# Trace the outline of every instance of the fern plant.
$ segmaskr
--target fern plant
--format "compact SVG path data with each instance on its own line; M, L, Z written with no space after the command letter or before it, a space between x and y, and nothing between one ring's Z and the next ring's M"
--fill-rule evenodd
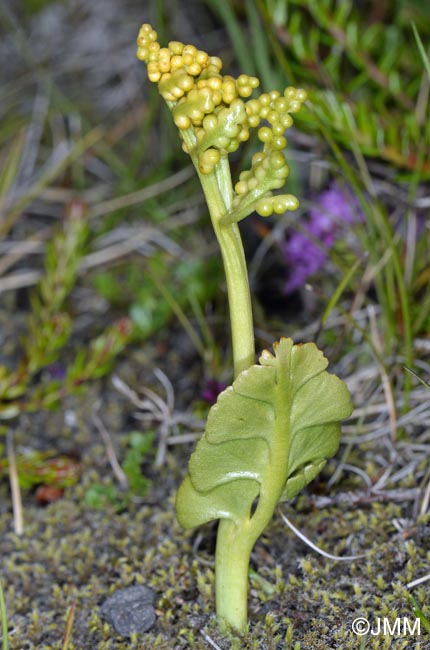
M216 607L218 616L241 632L247 626L247 594L249 561L254 544L270 520L278 502L291 498L319 473L328 458L336 452L340 436L340 421L351 413L348 389L342 381L326 371L328 362L312 342L296 346L290 338L283 338L274 345L274 352L263 351L256 365L250 294L245 258L238 223L254 211L264 216L297 208L298 200L290 194L273 194L282 188L289 171L283 150L286 146L285 131L293 122L291 115L297 112L306 98L304 91L289 87L282 94L275 90L247 100L260 83L257 78L242 74L237 78L222 74L222 60L190 46L172 40L166 48L159 45L156 31L146 23L139 32L137 56L146 63L149 80L156 83L171 112L183 142L183 148L189 154L199 176L224 264L229 302L235 380L220 396L210 411L205 432L190 460L187 475L178 491L176 503L178 521L188 529L219 518L216 553ZM251 129L255 129L263 148L253 156L251 168L242 172L233 187L228 156L249 138Z

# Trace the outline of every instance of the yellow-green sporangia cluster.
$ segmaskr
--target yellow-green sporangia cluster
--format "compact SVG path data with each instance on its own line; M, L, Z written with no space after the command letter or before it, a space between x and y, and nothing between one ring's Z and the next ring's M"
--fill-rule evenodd
M258 137L263 145L262 150L253 156L251 169L243 172L235 186L232 207L237 222L255 209L263 217L297 208L298 202L294 196L286 194L272 196L272 191L282 187L288 174L288 168L283 152L287 143L284 133L294 123L291 114L298 112L306 98L305 90L287 87L283 94L275 90L247 100L260 83L258 78L242 74L237 78L222 74L222 62L219 57L211 56L192 45L185 45L176 41L169 42L167 47L161 47L157 40L157 33L150 25L144 24L139 31L137 57L146 63L149 80L158 84L159 91L169 106L175 123L182 135L184 150L190 154L199 172L204 175L210 175L222 159L238 149L240 143L249 139L251 128L258 129Z

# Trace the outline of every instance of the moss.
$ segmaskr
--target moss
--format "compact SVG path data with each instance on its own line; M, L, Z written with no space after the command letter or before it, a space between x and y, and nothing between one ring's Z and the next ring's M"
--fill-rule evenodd
M44 508L38 507L31 493L24 494L25 535L18 537L12 532L12 517L7 482L0 483L0 532L2 559L0 574L5 592L10 633L10 650L57 650L63 637L68 609L73 602L77 603L70 650L138 650L150 647L160 650L207 649L213 641L222 650L320 650L360 648L360 639L351 632L351 623L361 615L374 622L377 616L386 616L390 621L405 616L414 621L406 583L430 572L430 518L411 519L411 503L363 503L350 506L333 492L328 507L315 507L320 484L316 482L288 508L288 515L302 532L329 553L341 555L366 554L353 562L333 562L309 550L276 515L256 545L251 560L249 611L249 634L231 635L215 620L213 558L216 527L208 525L198 531L184 532L175 520L174 497L188 459L189 448L181 445L170 450L164 466L151 474L152 485L146 497L129 499L123 512L107 506L105 512L85 506L85 492L96 483L115 483L105 450L91 424L91 407L103 391L103 409L120 459L126 447L130 405L103 383L64 405L78 414L76 429L63 438L64 418L54 415L23 417L15 443L28 444L32 437L45 446L57 447L62 453L81 448L81 477L79 483L65 491L64 498ZM100 616L98 607L114 590L135 584L146 584L155 591L156 624L152 630L133 640L121 639ZM369 637L364 648L429 650L430 642L424 631L421 637L392 638ZM412 590L425 616L430 616L428 582ZM356 477L347 477L337 489L339 495L363 489ZM136 386L146 368L133 369L129 357L123 371Z
M421 542L430 535L427 518L405 535L392 528L391 517L402 515L400 506L373 504L354 513L337 508L309 513L309 502L301 496L295 516L295 523L333 553L345 551L344 526L353 532L357 518L361 523L354 542L354 552L367 552L366 558L350 562L333 562L309 552L285 527L277 517L254 549L252 562L259 575L250 579L250 629L246 636L231 635L218 624L213 616L214 598L214 570L206 564L213 559L208 553L197 557L192 548L195 533L184 533L175 521L172 493L165 503L157 503L156 485L144 504L130 504L126 512L88 510L82 504L82 490L89 480L84 475L81 484L67 490L64 498L42 510L28 503L25 507L26 534L19 538L11 532L11 516L9 512L0 516L0 527L3 553L2 576L7 602L11 650L57 649L64 631L66 613L72 602L77 602L71 648L92 649L159 648L163 650L185 648L208 648L208 637L221 648L280 650L300 641L300 649L357 648L358 638L351 633L353 618L364 616L373 621L379 615L392 621L397 617L414 618L408 600L407 581L428 572L428 550ZM121 639L99 616L98 606L115 590L132 584L146 584L155 590L157 621L152 631L130 640ZM409 637L407 641L372 637L367 642L366 648L429 648L429 640ZM423 587L415 590L415 597L427 616L427 590ZM210 533L209 529L202 529L203 536Z

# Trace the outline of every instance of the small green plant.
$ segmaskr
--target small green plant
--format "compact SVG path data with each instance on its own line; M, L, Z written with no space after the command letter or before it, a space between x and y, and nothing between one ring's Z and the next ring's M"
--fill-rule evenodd
M79 478L79 466L77 462L66 456L62 456L49 451L45 452L35 450L29 450L24 453L16 454L16 467L20 488L27 490L37 485L54 486L60 488L68 487L74 485ZM9 475L9 463L6 457L4 446L0 443L0 479L5 478Z
M419 619L425 630L430 635L430 621L428 617L426 617L421 608L412 594L409 594L409 598L412 608L414 615Z
M306 97L304 91L289 87L283 93L272 91L247 100L260 83L257 78L242 74L237 78L221 74L221 60L195 48L175 41L162 48L152 27L145 23L139 32L137 57L146 62L150 81L155 82L170 109L183 141L183 148L190 156L200 180L223 259L229 303L235 380L220 396L210 411L205 432L189 462L189 470L178 492L176 503L178 520L186 529L219 519L216 553L216 607L218 616L240 632L246 629L249 560L254 544L270 520L279 501L290 499L320 472L327 459L337 451L340 435L340 421L351 413L348 389L340 379L326 372L327 360L312 342L297 346L287 337L274 344L274 354L265 349L256 365L250 293L245 258L237 223L255 211L261 215L281 214L298 206L298 200L290 194L272 194L283 187L289 171L283 151L286 147L285 130L293 124L291 115L299 110ZM233 188L228 156L248 139L254 127L263 148L253 155L251 169L242 172Z
M133 497L144 497L151 481L142 474L142 466L147 459L153 448L154 436L153 432L144 433L139 431L132 431L129 436L128 446L121 467L127 482L126 490L121 490L111 483L97 483L92 485L85 493L85 503L89 506L96 509L105 509L107 505L119 512L125 509Z
M70 203L61 229L54 233L46 248L43 274L36 288L30 296L31 309L27 319L27 328L22 340L22 357L14 369L0 363L0 420L12 419L21 413L57 407L64 395L78 392L86 382L105 375L110 369L115 358L135 336L135 326L131 319L124 317L110 324L84 348L80 348L67 366L60 358L72 335L73 319L67 307L67 301L78 279L78 268L89 234L89 221L83 205L78 200ZM40 375L38 382L34 381Z
M0 580L0 613L2 636L2 650L8 650L9 646L8 641L8 631L7 616L6 607L2 585Z

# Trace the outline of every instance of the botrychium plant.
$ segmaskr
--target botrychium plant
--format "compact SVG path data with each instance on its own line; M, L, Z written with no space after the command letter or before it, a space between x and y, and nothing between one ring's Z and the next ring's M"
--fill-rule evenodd
M298 201L293 195L274 193L283 187L289 172L284 152L287 143L284 133L293 123L292 114L298 112L307 96L303 90L287 87L282 94L276 90L250 98L260 81L243 73L236 78L222 73L222 60L192 46L173 41L163 48L157 41L157 34L150 25L144 24L139 32L137 56L146 63L149 80L157 84L182 138L184 151L189 154L199 176L224 264L229 305L235 379L232 385L222 391L209 413L205 432L190 459L188 473L178 491L176 502L177 517L183 527L191 528L219 518L216 551L216 608L218 616L240 632L246 629L249 560L254 544L269 522L278 503L292 498L319 473L328 458L335 454L340 440L340 421L351 414L349 391L340 379L326 371L328 361L312 342L296 346L290 338L283 338L273 346L274 351L263 350L256 365L250 293L245 258L238 223L255 211L263 217L298 208ZM263 148L253 156L251 168L241 173L238 181L233 187L228 156L249 138L251 129L255 129Z

